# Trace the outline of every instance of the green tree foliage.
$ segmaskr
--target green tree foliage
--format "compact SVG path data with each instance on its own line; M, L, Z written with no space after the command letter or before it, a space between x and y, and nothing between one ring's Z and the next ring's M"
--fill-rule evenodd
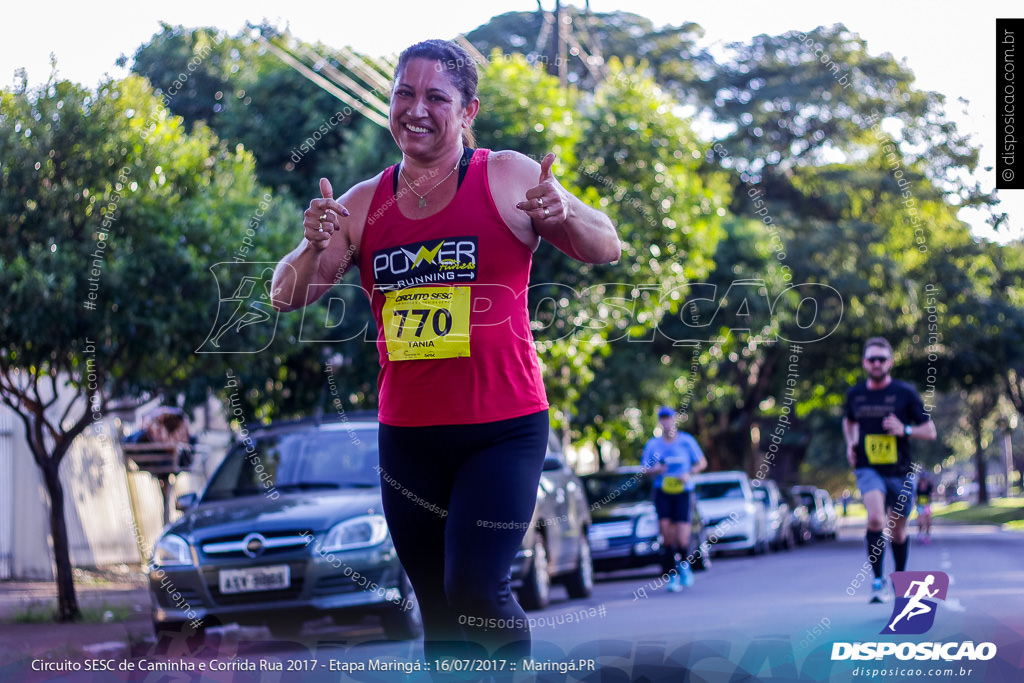
M264 230L272 235L281 219L277 203L255 182L253 157L240 147L225 146L200 122L187 134L182 119L170 115L144 79L134 76L121 81L107 81L94 90L56 79L36 90L22 87L0 93L0 203L3 227L0 231L0 286L6 292L0 353L0 398L21 416L30 448L51 497L51 526L58 577L60 619L78 617L67 545L59 467L73 440L117 399L191 390L196 398L205 397L206 382L217 382L221 356L194 354L215 319L217 299L208 267L237 253L260 203L265 202ZM270 240L270 250L251 252L256 260L280 248Z
M623 422L624 411L633 405L649 405L650 397L633 394L633 388L651 387L650 378L660 378L665 372L661 358L651 353L661 317L678 311L690 282L704 280L714 267L711 256L722 234L723 200L728 191L721 177L699 175L700 155L695 134L677 112L677 102L650 79L636 74L630 66L611 60L608 77L580 107L582 118L574 190L587 202L605 211L616 225L623 245L622 259L615 264L602 266L579 265L553 249L538 255L532 282L545 285L535 287L536 297L548 296L556 305L551 313L563 325L550 325L539 335L541 356L549 370L547 387L553 404L583 427L573 434L605 439L622 430L632 434L631 447L637 442L636 428ZM603 390L626 366L632 366L633 381L619 384L613 392ZM648 362L635 365L638 347Z
M862 378L859 361L863 340L881 333L897 345L897 375L926 391L951 390L973 374L963 372L972 342L981 340L968 331L988 314L981 305L989 259L956 214L962 205L990 206L994 200L967 179L977 164L977 152L945 117L943 96L914 88L913 74L889 55L872 56L861 39L839 25L808 32L756 37L748 44L732 45L730 58L698 89L717 121L732 127L708 157L734 172L733 212L769 223L777 229L793 282L829 285L841 296L841 323L822 341L803 346L798 393L800 414L817 409L828 411L837 422L846 387ZM785 376L776 371L764 410L777 411ZM929 337L929 303L939 311L935 333ZM841 448L828 455L837 467L844 466ZM761 206L750 200L747 187L757 187Z
M753 468L767 444L762 428L780 416L787 394L790 344L803 342L795 412L808 422L786 437L798 461L810 442L802 430L835 429L846 387L861 378L860 348L865 337L886 334L897 346L897 374L933 397L998 382L1010 397L1024 395L1024 366L1012 342L1020 328L1020 287L1014 252L977 242L957 214L961 207L994 207L995 200L971 179L978 153L946 117L944 96L916 88L912 72L888 54L871 55L864 41L842 25L758 37L732 46L720 64L694 45L702 30L694 24L658 28L642 17L623 12L585 16L570 7L571 34L587 54L603 56L587 65L570 53L568 89L560 89L551 41L538 41L546 19L539 13L505 13L466 35L491 61L480 73L479 145L514 149L539 159L550 150L559 156L554 170L563 184L614 218L624 242L623 260L612 266L581 266L545 244L535 255L531 309L556 419L570 425L575 439L612 441L630 458L652 425L646 418L660 402L686 408L686 428L698 435L716 466ZM200 66L216 78L195 80L194 116L255 152L261 177L294 193L305 205L323 174L345 188L397 159L389 134L364 120L343 122L292 169L286 169L295 129L307 135L333 109L297 75L247 37L167 28L137 54L136 67L166 91L204 43L214 46ZM324 358L342 353L337 384L352 403L375 403L373 345L352 341L360 322L351 317L329 330L327 297L302 322L321 321L299 334L294 317L282 318L272 377L250 377L251 408L262 417L323 404ZM682 101L715 122L719 140L702 139L689 126ZM842 451L812 454L843 468ZM339 287L335 295L355 305L355 289ZM753 425L762 425L761 441L751 439ZM801 304L811 290L816 308ZM311 328L319 344L305 343Z
M318 187L319 177L332 176L347 163L343 151L347 137L359 133L355 125L364 120L348 106L279 59L247 31L231 37L211 28L188 29L164 24L162 31L136 51L132 70L146 77L162 94L174 93L169 110L183 117L189 126L201 121L213 129L222 140L240 143L256 157L258 180L274 188L284 188L300 202ZM299 43L294 50L331 55L324 46ZM340 61L332 56L326 57L336 68ZM274 41L274 30L263 27ZM354 174L365 177L366 167Z
M657 28L649 19L629 12L617 11L609 13L581 14L574 7L566 6L564 17L568 22L567 31L575 42L567 50L567 80L583 90L593 91L602 80L600 73L604 64L612 59L642 61L648 65L655 80L680 100L686 101L690 84L709 74L715 62L704 52L696 47L696 41L703 36L703 29L693 23ZM555 49L557 31L548 30L546 40L540 42L545 20L540 12L510 12L495 17L482 26L466 34L467 39L485 55L495 51L503 55L523 54L531 64L539 65L553 75L558 75L561 56ZM592 58L589 68L585 60L587 55Z

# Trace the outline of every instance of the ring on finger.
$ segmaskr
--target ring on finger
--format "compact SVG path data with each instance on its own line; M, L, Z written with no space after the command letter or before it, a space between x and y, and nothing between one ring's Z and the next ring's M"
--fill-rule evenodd
M321 222L318 226L318 232L324 232L324 230Z
M322 222L322 221L326 221L328 218L328 217L327 213L325 213L320 216L319 220Z
M550 215L550 211L549 208L545 207L544 209L544 213L545 217L549 216Z
M538 197L537 199L539 208L540 207L543 206L543 199L542 197Z

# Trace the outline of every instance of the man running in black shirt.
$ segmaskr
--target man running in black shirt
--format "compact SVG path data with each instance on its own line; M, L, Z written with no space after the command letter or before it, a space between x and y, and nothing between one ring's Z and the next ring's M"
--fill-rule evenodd
M848 459L855 472L858 487L868 514L867 531L867 551L874 578L871 602L882 602L884 593L882 576L885 536L884 529L888 529L897 571L904 571L907 563L908 545L906 527L915 491L915 467L911 462L909 441L913 439L932 440L936 438L935 425L930 419L916 390L908 384L891 378L893 355L891 346L885 338L875 337L865 343L863 365L868 378L847 391L844 427Z

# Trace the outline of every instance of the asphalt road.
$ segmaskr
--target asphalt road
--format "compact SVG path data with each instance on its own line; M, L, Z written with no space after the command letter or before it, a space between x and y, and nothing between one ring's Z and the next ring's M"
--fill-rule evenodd
M878 635L891 618L893 603L868 604L870 580L862 569L865 559L863 527L845 527L838 541L822 541L785 552L759 556L716 556L709 571L696 573L696 585L679 593L668 593L655 567L600 575L591 598L569 601L562 588L555 587L550 608L528 614L533 620L533 661L514 663L518 675L531 666L557 668L572 661L595 672L533 674L521 680L564 681L621 681L654 680L703 682L780 681L915 681L928 679L997 683L1024 680L1024 534L983 527L939 527L932 545L912 544L909 569L945 572L951 579L946 601L939 603L933 626L926 634L909 636ZM373 622L341 629L310 623L301 642L272 641L263 630L213 629L203 646L191 649L181 643L159 644L167 661L216 663L245 661L255 663L257 671L231 670L205 676L202 680L261 681L428 681L426 674L357 670L380 662L406 664L422 659L420 642L388 643ZM894 656L868 661L831 661L835 642L993 642L998 653L990 661L903 661ZM157 672L117 680L161 680ZM189 680L178 672L174 680Z

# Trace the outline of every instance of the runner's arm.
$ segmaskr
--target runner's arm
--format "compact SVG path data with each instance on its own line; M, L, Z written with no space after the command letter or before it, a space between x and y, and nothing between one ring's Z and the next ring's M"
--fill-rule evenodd
M644 473L651 476L659 476L667 470L667 466L664 462L660 461L650 442L645 447L642 455L641 468Z
M843 425L843 431L847 449L847 458L851 468L855 467L856 459L855 452L855 448L859 438L859 427L857 423L848 418L844 418Z
M925 422L916 426L913 426L913 431L909 438L914 439L931 441L937 439L937 432L935 423L930 419Z
M526 242L535 241L537 237L543 238L571 257L583 262L599 264L617 261L621 255L621 245L615 226L606 214L587 205L563 187L550 170L554 155L546 155L543 165L517 152L501 151L494 154L495 176L491 176L491 190L495 203L506 222L518 236L530 235L532 239L522 239ZM546 203L538 204L538 198L545 199Z
M702 450L698 442L693 437L692 442L697 459L692 464L690 475L697 474L703 471L707 468L707 462Z
M318 198L314 202L329 204L333 213L331 220L338 222L329 229L330 237L326 247L315 245L304 236L297 247L279 262L274 272L271 291L272 304L278 312L292 311L313 303L326 293L358 259L358 248L368 211L379 176L359 183L351 188L337 200Z

